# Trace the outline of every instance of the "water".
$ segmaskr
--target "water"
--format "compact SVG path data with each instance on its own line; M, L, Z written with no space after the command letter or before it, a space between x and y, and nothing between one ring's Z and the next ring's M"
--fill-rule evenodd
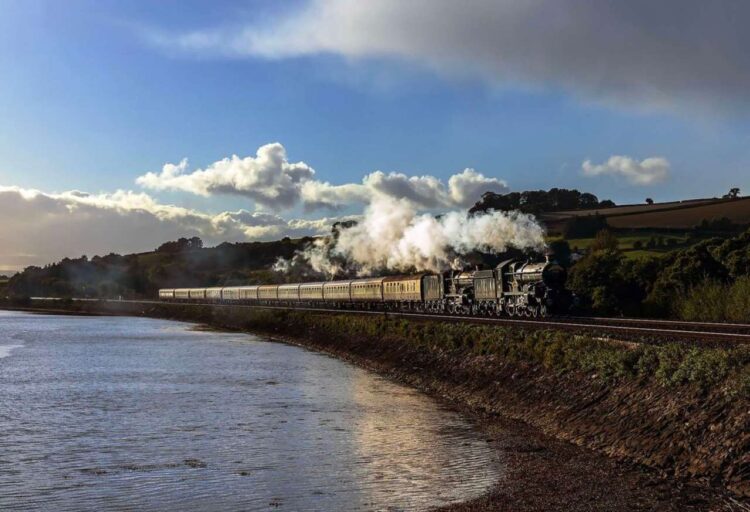
M423 395L326 356L247 335L195 331L189 324L149 319L100 317L40 316L0 311L0 510L173 510L237 511L242 510L421 510L482 495L497 479L501 469L485 439L462 418Z

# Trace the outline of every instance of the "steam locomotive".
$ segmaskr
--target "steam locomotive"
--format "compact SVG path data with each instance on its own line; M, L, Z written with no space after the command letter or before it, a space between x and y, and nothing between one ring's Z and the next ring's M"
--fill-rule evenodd
M570 295L565 288L567 275L565 268L553 261L533 262L510 259L489 270L456 271L443 274L422 273L409 275L377 277L323 282L202 288L159 289L159 300L173 302L273 305L288 307L319 307L344 309L390 310L462 315L543 317L566 309Z

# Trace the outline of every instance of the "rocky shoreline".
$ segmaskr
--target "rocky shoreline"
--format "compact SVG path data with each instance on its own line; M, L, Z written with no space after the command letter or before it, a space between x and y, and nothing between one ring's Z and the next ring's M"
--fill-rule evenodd
M103 302L35 302L32 311L56 313L138 315L197 322L217 328L262 333L337 356L438 397L477 419L509 468L507 474L490 494L473 502L451 506L445 510L750 510L750 403L745 388L750 350L694 349L683 352L667 346L652 350L595 340L565 339L563 333L533 333L496 328L346 315L223 307Z

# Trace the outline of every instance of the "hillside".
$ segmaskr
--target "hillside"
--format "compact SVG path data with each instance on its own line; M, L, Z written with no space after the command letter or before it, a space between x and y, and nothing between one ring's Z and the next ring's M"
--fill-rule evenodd
M607 227L614 229L651 229L684 230L719 223L743 226L750 224L750 196L739 198L712 198L660 203L616 206L604 208L598 207L544 212L538 216L551 233L565 233L575 228L575 224L598 224L598 228Z
M125 255L111 254L104 256L95 256L90 259L85 256L75 259L66 258L57 263L42 267L29 267L11 278L7 288L11 295L27 296L131 297L135 298L154 297L159 287L231 285L277 281L281 276L269 269L279 257L289 258L313 239L303 238L294 240L287 238L272 242L224 243L212 248L203 248L201 240L194 238L168 242L151 252Z

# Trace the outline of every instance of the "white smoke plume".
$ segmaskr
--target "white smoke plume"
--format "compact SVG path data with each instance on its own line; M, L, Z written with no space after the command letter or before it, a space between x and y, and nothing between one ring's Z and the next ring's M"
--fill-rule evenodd
M334 237L316 241L291 261L277 264L277 270L287 270L297 263L305 262L316 272L331 277L339 274L346 268L360 275L370 275L380 270L442 272L452 267L456 257L474 250L487 253L499 253L511 248L540 250L544 248L544 230L531 215L518 212L491 212L481 215L470 216L464 212L454 211L438 216L418 213L409 201L379 196L366 208L363 218L355 225L341 228Z

